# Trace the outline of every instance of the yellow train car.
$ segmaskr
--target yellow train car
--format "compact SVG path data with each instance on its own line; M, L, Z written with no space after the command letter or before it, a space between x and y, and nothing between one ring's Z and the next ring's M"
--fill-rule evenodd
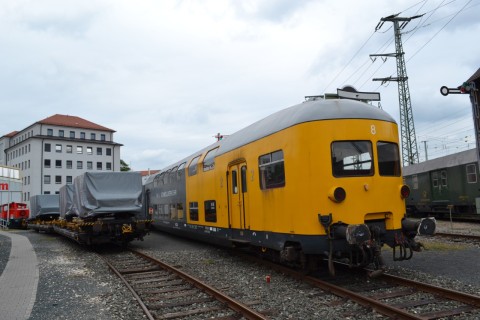
M410 192L402 179L397 125L392 117L382 110L365 103L346 99L321 100L308 101L280 111L261 120L164 169L145 185L146 207L154 220L154 226L158 229L218 244L248 247L287 263L304 267L315 267L318 260L328 257L331 263L336 258L347 258L352 266L365 266L371 264L381 269L383 265L380 249L385 243L394 249L395 260L410 259L419 246L414 239L417 233L433 234L436 225L433 220L412 221L405 219L405 199Z

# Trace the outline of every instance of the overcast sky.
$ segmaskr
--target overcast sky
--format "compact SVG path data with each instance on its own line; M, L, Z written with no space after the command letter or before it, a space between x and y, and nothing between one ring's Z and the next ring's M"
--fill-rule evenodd
M395 52L392 23L387 21L376 33L375 28L382 17L399 13L402 18L426 13L423 17L412 20L403 30L402 36L420 158L424 158L424 140L430 158L475 146L470 102L467 95L441 96L440 86L456 87L469 78L480 66L480 0L383 1L291 0L191 0L180 1L156 0L123 1L117 0L0 0L0 135L23 129L35 122L55 114L75 115L115 130L114 141L122 143L121 158L135 170L160 169L214 142L216 133L228 135L274 112L304 101L304 96L333 92L346 85L353 85L358 91L379 91L382 99L381 107L399 121L397 82L382 85L370 79L396 76L395 59L371 61L368 54Z

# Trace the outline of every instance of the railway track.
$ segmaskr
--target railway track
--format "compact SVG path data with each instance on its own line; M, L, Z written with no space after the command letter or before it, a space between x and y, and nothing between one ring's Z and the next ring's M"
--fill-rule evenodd
M368 309L373 310L392 319L433 319L448 318L471 313L475 318L480 317L480 296L473 295L432 285L387 274L382 274L374 278L368 277L372 270L353 270L343 265L339 265L341 273L333 278L326 274L307 275L292 269L264 260L260 260L254 257L246 256L246 258L254 260L258 263L265 264L271 268L317 287L325 291L346 299L352 300Z
M268 319L265 315L260 313L224 294L220 291L176 268L135 250L125 250L112 253L99 253L111 269L126 285L140 305L148 319L175 319L192 318L203 319L207 318L222 319Z
M480 236L478 235L469 235L456 233L436 232L434 236L435 237L440 237L454 239L460 239L478 242L480 242Z

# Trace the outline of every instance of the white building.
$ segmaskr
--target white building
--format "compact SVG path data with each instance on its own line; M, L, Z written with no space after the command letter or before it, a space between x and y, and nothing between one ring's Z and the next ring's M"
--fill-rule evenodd
M113 130L75 116L56 114L33 124L20 131L15 131L0 137L0 164L20 169L23 183L23 190L22 201L29 201L30 196L41 194L57 194L62 185L71 183L75 177L86 171L120 171L120 149L122 145L113 141Z

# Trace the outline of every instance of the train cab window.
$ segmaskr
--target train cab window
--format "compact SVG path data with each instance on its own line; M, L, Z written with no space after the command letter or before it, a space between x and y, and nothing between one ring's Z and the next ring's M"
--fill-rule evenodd
M190 202L189 205L189 214L190 220L194 221L198 221L198 202Z
M153 182L153 186L156 187L158 187L160 184L160 182L162 178L162 174L157 174L154 178Z
M285 180L284 157L283 150L279 150L274 152L260 156L259 159L259 172L260 186L262 190L283 187L285 186Z
M182 178L184 174L186 162L181 163L177 170L177 180L183 179Z
M208 171L214 169L215 161L214 163L215 156L219 148L218 147L216 148L211 150L207 152L203 161L203 171Z
M378 162L379 174L382 176L401 176L401 169L398 145L396 143L384 142L379 141L377 144L377 150Z
M335 177L368 176L372 176L374 173L372 150L372 146L370 141L363 141L360 140L356 141L336 141L331 144L332 160L332 172Z
M466 164L466 169L467 183L477 183L477 178L476 165L474 164L468 164L467 166Z
M190 164L188 168L188 175L191 176L195 175L197 172L197 164L200 158L200 155L196 157L190 162Z
M216 210L216 201L214 200L208 200L204 202L205 216L205 221L210 222L215 222L217 221Z

